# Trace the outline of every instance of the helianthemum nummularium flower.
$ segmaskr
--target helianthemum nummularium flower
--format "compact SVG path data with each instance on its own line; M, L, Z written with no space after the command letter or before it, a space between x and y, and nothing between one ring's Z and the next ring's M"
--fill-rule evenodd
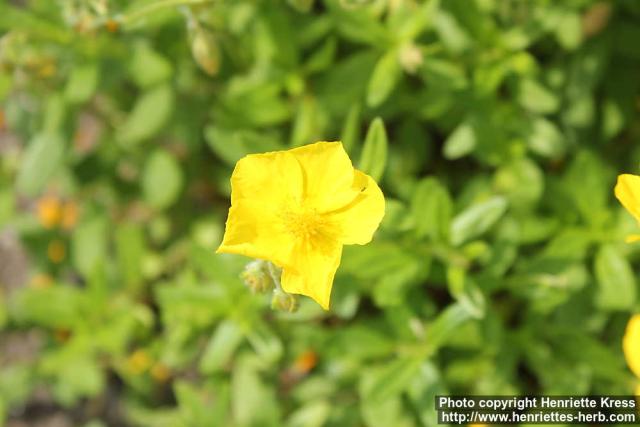
M640 315L636 313L629 321L623 339L623 351L628 365L632 372L640 379ZM640 395L640 383L636 388L635 393L636 395Z
M614 191L617 198L629 213L640 223L640 176L629 174L623 174L618 176L617 184ZM634 234L627 237L626 241L630 243L640 240L640 234Z
M240 254L269 261L282 268L281 285L284 292L309 296L325 309L329 309L330 295L334 276L340 262L343 244L368 244L384 215L385 201L380 188L371 177L355 169L340 142L320 142L290 150L248 155L237 162L231 178L231 203L224 238L217 252Z

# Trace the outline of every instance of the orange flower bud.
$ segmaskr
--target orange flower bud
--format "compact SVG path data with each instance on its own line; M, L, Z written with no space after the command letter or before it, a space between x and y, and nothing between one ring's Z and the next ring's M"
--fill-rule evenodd
M116 20L112 19L108 19L105 23L105 27L109 33L116 33L119 29L119 24Z
M312 370L316 366L318 362L318 358L317 354L313 350L309 350L304 352L298 356L294 363L294 370L302 374L306 374Z
M48 195L50 196L44 196L38 200L36 208L38 217L41 224L48 229L54 228L60 221L61 217L61 203L57 197Z

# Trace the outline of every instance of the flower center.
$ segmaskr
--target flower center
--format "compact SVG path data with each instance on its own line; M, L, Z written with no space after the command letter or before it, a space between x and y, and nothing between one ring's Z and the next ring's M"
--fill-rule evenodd
M296 238L299 244L311 247L317 249L321 249L336 240L337 232L336 234L335 225L328 216L322 214L313 208L303 207L298 207L297 209L289 208L284 210L281 216L285 230Z

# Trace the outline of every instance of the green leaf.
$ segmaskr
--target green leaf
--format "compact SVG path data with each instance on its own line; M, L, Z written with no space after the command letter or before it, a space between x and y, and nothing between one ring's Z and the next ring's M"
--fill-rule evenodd
M415 255L405 250L399 245L387 242L381 242L375 241L365 246L345 246L341 266L341 271L358 277L372 280L384 275L398 271L415 261Z
M386 100L393 90L396 85L398 80L401 75L401 69L397 50L393 49L383 55L376 64L369 82L367 94L367 105L373 108L378 106Z
M453 333L465 323L472 318L471 312L460 303L454 303L449 306L439 314L437 318L427 327L425 342L426 344L427 356L435 353L442 345L446 343Z
M459 125L450 135L446 140L443 147L443 154L446 159L454 160L463 157L473 152L477 144L477 137L473 126L469 120L467 120Z
M306 62L304 66L305 70L309 73L314 73L323 71L330 67L333 64L337 48L337 42L334 37L330 37L317 49L316 49Z
M65 149L65 145L62 136L56 133L43 133L37 135L33 138L28 146L17 177L17 189L30 196L34 196L41 192L62 163Z
M528 145L532 152L538 155L554 159L561 157L566 152L566 146L565 137L553 122L543 118L539 118L534 120L526 137Z
M360 129L361 107L359 103L354 103L349 110L343 125L340 137L346 151L350 153L355 145L360 139Z
M131 56L132 60L129 66L129 72L136 83L140 88L149 88L165 81L169 79L173 72L171 64L166 58L151 48L147 43L142 42L135 45Z
M325 425L331 414L332 408L328 401L322 400L307 403L299 409L292 413L287 422L286 427L321 427Z
M457 246L469 240L479 236L491 228L500 218L506 212L508 204L506 198L499 196L495 196L484 202L475 204L456 216L453 220L450 233L451 237L451 243Z
M237 161L248 154L272 151L282 150L284 147L274 135L268 133L242 129L228 129L212 125L205 127L205 138L209 147L217 156L230 166L234 166Z
M596 113L596 103L593 97L588 93L576 97L571 100L563 111L562 114L564 121L569 125L578 128L587 128L592 125L594 117Z
M57 284L51 287L42 289L36 288L24 288L20 291L12 298L10 310L11 317L20 323L34 324L44 328L72 328L78 324L81 320L81 306L82 298L77 288Z
M199 367L201 372L206 374L210 374L223 369L230 363L233 354L243 339L243 333L235 322L230 320L226 320L220 323L211 337L203 355L200 361Z
M361 398L372 403L379 402L383 402L403 392L409 385L419 370L422 362L422 358L412 357L406 357L402 358L398 358L382 366L370 373L370 377L363 380L360 385L360 390Z
M175 158L165 150L159 149L152 154L145 166L142 179L142 186L145 199L151 206L161 209L164 209L170 206L177 200L183 185L183 172Z
M440 183L437 178L429 177L422 180L418 183L413 193L413 197L411 203L411 210L415 224L415 230L417 237L424 237L428 236L432 239L438 241L448 241L450 223L453 209L451 197L445 186Z
M567 50L574 50L579 46L582 40L583 30L583 25L581 17L578 13L572 12L567 12L562 14L556 27L556 37L559 43Z
M371 124L368 130L360 159L359 164L359 169L363 172L369 175L376 181L382 177L385 169L387 157L388 143L386 131L382 119L376 117Z
M145 242L144 233L142 229L139 225L131 223L126 223L118 226L115 235L115 244L119 270L123 283L129 290L134 291L138 289L142 279L142 264L145 253Z
M75 67L72 71L66 85L64 95L67 101L74 104L80 104L89 100L94 93L98 83L99 69L97 63L92 63L88 64L85 64Z
M173 92L171 87L167 85L160 85L143 93L137 100L132 110L123 124L118 130L117 135L118 140L124 145L131 146L155 136L164 126L171 114L173 107Z
M290 146L296 147L313 142L317 139L317 135L319 134L320 122L322 118L321 111L318 110L315 100L309 97L310 98L303 98L300 102L291 133Z
M598 284L598 290L596 298L596 302L601 308L609 310L627 310L634 307L636 299L636 284L633 271L628 261L611 245L604 245L598 251L595 258L595 264L594 268Z
M216 418L217 414L211 410L213 405L211 405L207 398L208 392L197 388L188 382L180 380L175 383L174 388L174 392L180 409L183 425L203 426L210 425L222 421ZM219 398L223 396L215 396Z
M401 306L406 300L406 296L408 289L411 284L416 282L416 278L427 275L431 264L431 260L428 256L421 257L419 263L415 262L413 263L407 262L399 269L381 277L373 290L373 298L375 303L378 307L395 306ZM427 273L420 275L421 271Z
M523 210L527 209L538 202L542 196L544 189L544 176L537 164L528 159L524 158L512 162L500 168L496 173L494 177L495 187L498 191L506 195L512 208Z
M359 102L366 94L369 78L377 60L377 55L371 51L364 51L359 53L352 55L343 60L337 62L324 74L320 76L317 89L318 97L322 105L334 114L339 115L343 115L347 114L349 109L355 102Z
M71 28L61 26L58 21L39 16L26 8L10 5L7 1L0 4L0 28L10 30L19 30L27 34L60 43L69 43L73 41L75 33Z
M73 232L72 239L72 257L73 263L77 270L86 278L91 277L98 265L105 261L107 246L107 220L99 215L84 222Z
M465 29L460 24L454 15L443 9L439 9L435 15L434 24L436 30L440 38L447 49L454 53L460 53L469 47L472 41Z
M474 318L483 318L486 308L486 300L483 294L467 275L466 271L458 267L452 266L447 269L447 281L450 293L467 312Z
M232 372L231 382L232 396L232 411L234 419L240 426L263 426L273 425L268 421L273 420L277 407L274 400L273 389L268 388L260 377L257 367L256 361L253 357L245 356L238 360Z
M518 101L524 108L535 113L548 114L555 112L559 106L559 100L556 94L538 82L532 79L524 79L520 81L518 95Z
M368 359L385 356L392 352L394 348L394 343L385 335L371 324L362 322L355 326L346 326L339 331L336 331L335 340L330 350L332 352L348 354L350 358L359 359Z

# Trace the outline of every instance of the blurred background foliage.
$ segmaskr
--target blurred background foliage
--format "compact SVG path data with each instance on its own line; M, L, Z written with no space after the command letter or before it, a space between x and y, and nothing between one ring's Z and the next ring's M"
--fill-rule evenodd
M638 226L611 196L616 173L637 171L640 158L640 2L633 0L155 0L4 0L0 7L0 420L11 426L160 426L415 427L435 425L435 393L520 394L629 394L636 385L623 360L620 341L627 318L638 306L635 262L640 258L638 247L623 242ZM341 138L357 165L379 179L387 197L387 215L372 244L346 248L335 283L330 313L304 298L296 314L272 311L267 296L252 294L238 278L247 258L215 255L229 204L229 177L234 163L243 155Z

